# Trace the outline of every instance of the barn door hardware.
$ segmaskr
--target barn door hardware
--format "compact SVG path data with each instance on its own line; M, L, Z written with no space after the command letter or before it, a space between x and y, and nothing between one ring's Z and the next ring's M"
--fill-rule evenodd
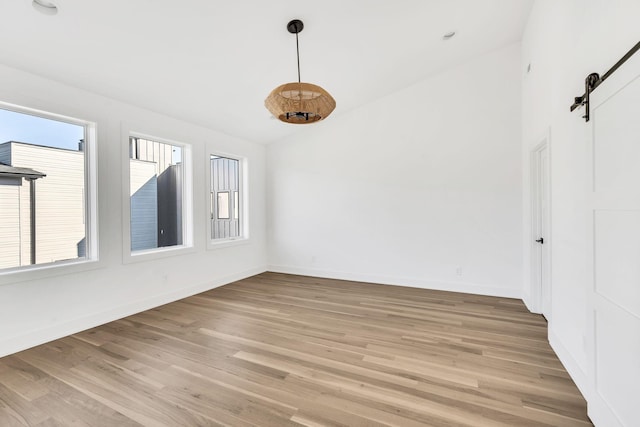
M589 102L590 94L602 83L609 77L632 56L638 51L640 50L640 42L639 42L628 52L610 69L601 77L596 73L589 74L585 80L585 91L583 95L574 98L574 103L571 105L570 110L572 112L581 106L585 106L585 114L582 116L587 123L590 119L590 111Z

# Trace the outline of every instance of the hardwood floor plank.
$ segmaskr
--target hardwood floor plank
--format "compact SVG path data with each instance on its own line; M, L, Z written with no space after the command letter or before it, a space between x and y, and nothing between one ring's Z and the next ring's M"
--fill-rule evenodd
M415 427L422 426L499 427L590 426L584 399L547 342L547 323L541 316L530 314L520 300L272 273L264 273L0 359L0 426L61 426L390 426Z
M7 385L0 383L0 420L7 424L12 424L33 425L45 420L49 417L46 412L40 410L27 400L11 390Z

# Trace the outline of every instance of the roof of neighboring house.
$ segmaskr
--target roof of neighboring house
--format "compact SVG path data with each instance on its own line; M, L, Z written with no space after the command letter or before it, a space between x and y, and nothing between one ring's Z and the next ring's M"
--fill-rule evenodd
M30 168L16 167L4 164L0 162L0 177L12 177L19 178L36 179L41 178L47 175Z
M4 142L0 143L0 146L12 144L17 144L27 146L42 148L57 150L76 152L81 152L82 150L66 148L51 146L34 143L11 140L9 140Z

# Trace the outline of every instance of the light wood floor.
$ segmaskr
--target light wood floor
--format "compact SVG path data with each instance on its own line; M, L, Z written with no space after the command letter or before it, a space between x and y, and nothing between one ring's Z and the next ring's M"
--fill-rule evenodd
M359 426L372 425L421 426L589 426L585 402L546 341L547 325L541 316L530 314L518 300L266 273L0 359L0 426L201 426L216 425L247 426L328 425Z

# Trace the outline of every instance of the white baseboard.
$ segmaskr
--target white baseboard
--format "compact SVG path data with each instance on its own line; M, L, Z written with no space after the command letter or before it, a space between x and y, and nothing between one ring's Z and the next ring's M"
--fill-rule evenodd
M277 265L268 265L268 271L274 272L326 278L364 282L379 284L412 287L426 289L439 290L500 297L522 299L522 289L515 289L464 282L456 282L434 281L405 277L399 277L372 275L360 273L330 271L321 269L302 268L298 267Z
M522 296L522 300L527 308L531 313L540 314L542 314L537 310L536 310L533 304L532 299L530 294L524 290L523 291Z
M593 397L588 400L588 415L595 427L629 427L629 424L625 425L615 413L612 409L598 393L594 393Z
M548 338L550 345L582 394L587 401L591 393L591 387L586 373L571 354L562 343L560 339L553 330L550 323L549 325L548 330Z
M588 376L562 344L559 338L550 327L548 336L551 346L587 402L588 411L588 415L595 427L625 427L615 412L596 390L592 381L590 381Z
M225 285L232 282L265 272L268 269L264 266L243 271L200 284L183 288L164 294L120 306L104 311L69 321L62 322L41 329L29 331L23 334L0 341L0 357L12 354L57 339L147 310Z

